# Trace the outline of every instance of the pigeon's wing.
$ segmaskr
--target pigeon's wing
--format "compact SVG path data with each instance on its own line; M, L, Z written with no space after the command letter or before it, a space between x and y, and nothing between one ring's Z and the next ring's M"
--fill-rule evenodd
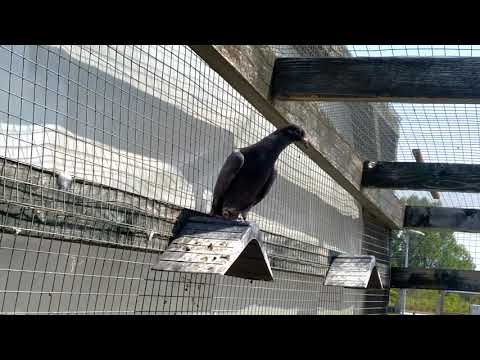
M240 151L236 150L237 151L232 152L226 160L218 176L214 189L212 205L212 213L217 214L221 214L222 208L221 210L222 200L224 195L233 180L242 167L244 163L244 156Z
M252 205L252 207L262 201L269 192L270 191L277 176L277 172L275 168L274 167L270 176L267 180L265 184Z

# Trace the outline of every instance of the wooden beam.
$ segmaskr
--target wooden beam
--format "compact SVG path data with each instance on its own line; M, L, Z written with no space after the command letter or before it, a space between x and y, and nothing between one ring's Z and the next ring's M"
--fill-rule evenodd
M475 291L480 292L480 271L464 270L436 269L414 268L403 268L393 267L391 270L391 277L390 288L406 288L425 289L448 290L471 291Z
M437 207L405 206L404 227L407 228L416 228L439 229L454 231L471 232L480 232L480 209L465 209L459 208Z
M480 57L318 57L316 58L281 58L276 60L271 90L272 96L282 100L298 100L309 101L313 100L350 101L448 103L480 103Z
M282 127L292 123L302 126L309 135L312 141L312 147L300 149L308 156L367 209L383 223L392 228L400 228L403 223L403 207L392 192L361 188L362 166L362 161L350 145L337 132L330 124L325 113L321 111L318 105L294 102L274 102L269 95L271 78L276 57L273 49L269 46L231 45L194 45L190 47L262 114L269 121L277 127Z
M423 157L421 152L420 149L412 149L412 152L415 158L416 162L423 163L424 163ZM440 198L439 192L433 191L431 192L430 192L433 199L439 200Z
M379 188L434 191L469 192L480 192L480 165L460 164L436 163L396 162L364 162L362 185L366 187Z

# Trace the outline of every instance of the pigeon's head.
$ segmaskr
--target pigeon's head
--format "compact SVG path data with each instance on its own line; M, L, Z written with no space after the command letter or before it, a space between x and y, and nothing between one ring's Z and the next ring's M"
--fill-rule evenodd
M305 146L309 146L310 142L304 130L298 126L296 125L289 125L279 130L278 131L279 134L286 137L292 142L298 142L298 141L302 142Z

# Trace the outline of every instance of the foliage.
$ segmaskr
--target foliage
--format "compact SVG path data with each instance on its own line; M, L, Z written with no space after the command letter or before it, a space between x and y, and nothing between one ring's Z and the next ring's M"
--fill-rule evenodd
M420 234L407 231L396 231L392 238L391 247L391 266L403 266L405 253L404 249L407 235L409 238L409 267L434 268L446 268L468 270L475 270L475 265L471 256L467 249L461 244L457 243L453 231L422 231L425 235ZM423 206L430 206L433 204L426 198L419 198L415 195L399 200L404 204Z
M391 266L404 266L405 246L407 235L409 239L409 257L408 261L409 267L430 268L444 268L468 270L475 270L473 259L464 245L457 243L453 231L422 231L424 235L408 231L398 231L393 234L391 244ZM408 289L406 308L410 311L421 311L435 313L436 305L439 294L438 290ZM466 294L448 293L444 299L444 313L469 313L469 303L480 303L480 296L473 296ZM426 198L421 198L414 195L399 200L405 205L434 206L433 202ZM390 305L394 307L398 294L397 289L390 289ZM437 203L436 206L442 205Z
M411 312L418 312L435 313L437 301L439 294L439 290L415 289L409 289L408 291L406 309ZM469 314L470 310L470 304L480 304L480 295L475 296L455 293L447 293L444 298L443 312L447 314ZM395 306L398 294L398 289L390 289L390 306Z

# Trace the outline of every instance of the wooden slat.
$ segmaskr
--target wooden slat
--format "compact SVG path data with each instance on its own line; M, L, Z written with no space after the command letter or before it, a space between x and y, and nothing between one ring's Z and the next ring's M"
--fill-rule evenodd
M363 172L362 185L366 187L394 189L435 191L467 192L480 192L480 165L460 164L436 163L396 162L365 162Z
M382 288L381 281L378 280L378 273L375 267L376 260L374 256L369 255L359 256L339 256L334 259L327 274L324 285L329 286L340 286L354 288L367 288L372 276L377 277L376 282L372 283L375 287Z
M223 258L218 254L212 252L212 255L205 254L201 253L183 252L171 251L168 250L161 255L161 261L173 261L191 263L213 264L216 265L225 265L229 259Z
M208 233L208 232L204 230L199 230L191 229L189 230L184 230L179 234L183 237L188 238L193 238L197 239L201 238L211 240L229 240L233 238L237 238L237 239L241 238L242 233L238 232L239 233L227 232L222 232Z
M393 267L391 270L391 281L390 286L393 288L412 288L427 289L448 290L471 291L480 291L480 271L459 270L412 268L401 268Z
M185 253L187 248L189 249L188 253L197 254L206 254L215 256L220 257L223 255L227 255L233 253L233 246L221 246L223 247L215 246L209 246L208 244L196 245L187 245L187 246L176 243L171 243L168 248L168 252L174 252Z
M224 270L224 265L215 265L207 263L194 263L180 262L159 260L153 270L160 269L163 271L178 271L182 272L203 273L220 273Z
M262 236L256 224L252 222L247 224L236 221L221 220L206 216L198 216L186 221L182 224L183 229L179 229L179 234L169 245L165 252L159 256L159 262L151 269L163 271L194 272L205 272L236 276L242 278L271 281L273 277L267 256L262 244ZM194 230L193 228L198 229L198 235L189 230L189 237L183 237L184 229ZM221 240L214 236L220 233ZM224 230L230 228L230 233Z
M275 98L283 100L308 100L398 102L455 103L480 103L480 57L318 57L316 58L281 58L276 60L272 83L272 94Z
M427 228L448 230L452 231L473 232L480 232L480 210L476 209L465 209L459 208L437 207L406 206L405 210L404 223L404 228Z
M204 238L192 237L187 237L182 235L182 237L177 239L175 239L174 244L177 244L178 246L187 245L199 245L204 244L205 240ZM223 248L233 247L234 246L230 244L228 240L232 240L230 239L215 239L217 238L210 239L209 237L209 246L211 243L214 248L220 247ZM173 245L173 243L169 246Z
M308 156L367 209L371 212L383 223L392 228L401 228L403 221L403 208L399 201L391 192L373 189L362 189L360 185L362 173L362 161L352 148L338 133L329 122L326 114L317 105L301 103L279 102L272 101L269 91L276 56L270 46L233 45L194 45L190 47L261 113L270 122L277 127L282 127L292 123L302 126L307 132L312 142L312 146L308 148L301 148Z

